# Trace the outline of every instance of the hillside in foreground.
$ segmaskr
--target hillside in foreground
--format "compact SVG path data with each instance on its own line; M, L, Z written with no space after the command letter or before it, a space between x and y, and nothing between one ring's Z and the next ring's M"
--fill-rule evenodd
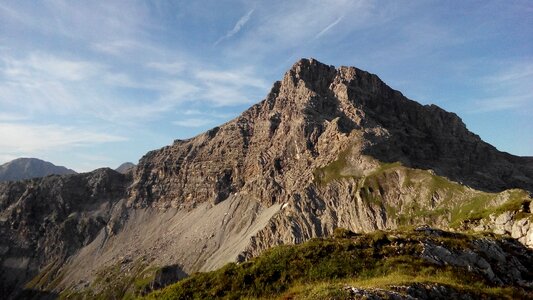
M335 238L314 239L296 246L278 246L247 262L237 264L233 263L213 272L196 274L164 289L148 295L146 299L297 299L532 299L533 295L533 251L511 239L479 234L458 234L423 227L412 230L387 232L377 231L371 234L357 235L339 228L335 233Z

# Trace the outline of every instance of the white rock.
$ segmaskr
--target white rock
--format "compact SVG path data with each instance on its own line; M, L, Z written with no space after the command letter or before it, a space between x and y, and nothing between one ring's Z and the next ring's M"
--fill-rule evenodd
M512 218L512 212L508 211L503 213L496 218L495 223L497 225L504 225L510 222Z
M525 218L514 222L514 224L512 226L511 236L514 238L518 239L524 236L527 232L529 228L529 220L526 218Z
M530 226L528 232L526 236L526 240L525 242L526 246L533 248L533 226Z

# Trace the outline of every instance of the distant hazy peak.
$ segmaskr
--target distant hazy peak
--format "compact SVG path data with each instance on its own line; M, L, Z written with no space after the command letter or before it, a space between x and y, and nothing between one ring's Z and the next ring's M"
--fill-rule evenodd
M115 169L115 171L116 171L123 174L127 173L133 169L137 166L133 163L131 162L125 162Z
M55 175L76 174L76 172L63 166L57 166L49 162L34 158L19 158L6 163L0 166L0 181L12 181L28 179L42 177L55 174Z

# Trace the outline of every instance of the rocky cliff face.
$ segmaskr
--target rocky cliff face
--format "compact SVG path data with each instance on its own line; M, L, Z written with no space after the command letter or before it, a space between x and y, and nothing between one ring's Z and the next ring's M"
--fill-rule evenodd
M129 179L109 169L101 169L90 173L61 176L53 176L25 181L0 183L0 262L2 267L0 275L0 294L9 295L15 288L23 285L43 271L42 267L46 266L48 276L52 279L64 262L77 251L91 242L100 231L109 231L111 225L111 209L116 202L124 196Z
M129 204L136 207L172 207L190 209L201 203L216 204L232 196L241 201L256 199L263 205L283 204L284 212L273 217L266 228L253 237L249 250L254 253L277 243L296 242L327 234L338 226L363 231L397 227L400 223L399 215L410 216L408 210L419 213L417 206L423 211L418 221L447 225L454 216L450 210L462 201L478 196L478 192L465 190L458 185L440 186L439 176L488 192L500 192L511 187L533 191L533 171L524 159L499 152L466 129L460 118L433 105L423 106L404 97L401 93L390 88L375 75L352 67L335 68L313 60L303 60L296 63L285 75L282 81L275 84L267 98L244 113L238 118L199 136L150 153L141 159L130 194ZM408 169L380 173L384 162L399 162ZM429 170L433 173L413 172L412 168ZM418 184L410 178L414 176L426 184ZM501 204L505 195L492 204ZM486 193L483 197L499 197ZM529 198L526 194L517 197Z
M2 252L3 269L20 268L32 271L19 278L30 278L36 273L40 274L28 288L60 291L67 287L101 289L94 282L100 271L115 265L127 275L145 267L175 265L184 273L214 269L229 261L247 259L274 245L301 242L313 237L330 235L337 226L363 232L424 223L439 227L467 228L475 220L480 224L505 211L517 211L532 201L529 193L533 191L533 167L530 159L517 157L498 151L467 130L460 118L433 105L424 106L408 99L382 82L377 76L356 68L327 66L313 59L303 59L296 63L272 89L265 100L253 106L235 119L189 140L176 140L172 145L147 153L140 161L130 178L108 170L69 177L54 177L37 181L19 182L1 186L2 235L28 253L19 257L14 247ZM512 214L515 220L531 218L531 212L524 210L519 214ZM522 228L527 236L533 230L529 225ZM45 203L35 219L31 213ZM56 261L64 264L56 268Z
M433 105L423 106L404 97L384 84L377 76L352 67L333 68L312 60L300 60L287 73L282 82L275 83L267 99L254 106L234 120L187 141L176 141L173 145L147 154L141 161L135 176L135 183L131 191L131 203L136 206L156 205L187 206L206 201L218 203L237 191L245 191L267 203L285 202L290 196L290 192L309 185L314 179L313 171L335 160L342 151L350 151L349 159L359 163L354 165L363 173L376 166L376 160L383 162L399 162L408 167L433 170L436 174L481 190L490 191L518 188L533 191L533 170L526 159L500 152L467 130L460 118ZM363 155L371 157L363 160Z

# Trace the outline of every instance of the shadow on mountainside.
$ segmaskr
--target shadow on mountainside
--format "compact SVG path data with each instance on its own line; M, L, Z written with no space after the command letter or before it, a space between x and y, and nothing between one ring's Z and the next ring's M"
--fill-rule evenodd
M485 192L500 192L507 189L518 188L526 190L533 194L533 159L528 157L520 157L499 151L494 147L483 141L476 135L468 131L460 119L454 114L446 112L435 106L421 106L417 109L426 110L432 117L421 123L407 123L400 120L393 120L382 115L366 111L386 127L390 135L384 139L378 139L372 136L365 137L374 142L363 150L363 154L368 155L386 163L400 162L407 167L427 170L431 168L438 175ZM448 126L453 128L444 128Z
M363 154L371 156L383 162L400 162L407 167L432 170L438 175L483 191L497 192L513 188L520 188L533 193L533 159L501 152L470 131L458 116L435 105L423 105L407 98L400 92L389 87L376 75L353 67L335 67L326 65L313 59L302 59L295 64L284 80L285 90L291 88L290 82L303 82L306 88L314 93L306 98L304 113L307 121L306 137L311 144L317 144L317 131L322 133L324 120L331 121L338 117L339 131L346 132L354 130L363 131ZM295 94L300 93L300 88L296 88ZM347 115L344 111L351 111L351 116ZM300 97L293 101L301 101Z
M30 289L25 289L13 299L28 300L50 300L57 299L59 298L59 294L55 292Z

